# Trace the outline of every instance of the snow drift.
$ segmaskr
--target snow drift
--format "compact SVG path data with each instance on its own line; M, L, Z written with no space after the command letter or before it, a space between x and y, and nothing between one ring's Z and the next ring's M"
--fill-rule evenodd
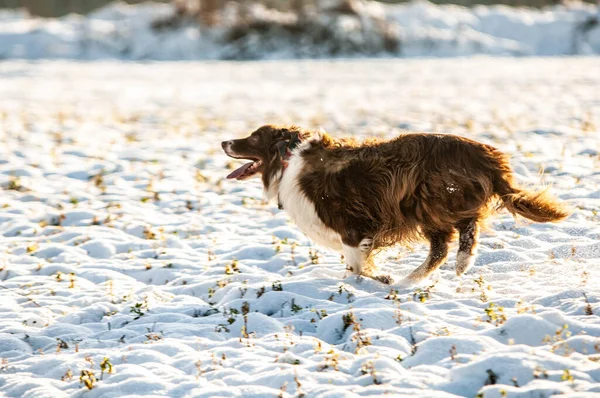
M171 5L150 2L134 6L116 2L86 16L70 15L57 19L32 18L22 11L0 11L0 58L37 59L52 58L150 60L312 58L339 56L457 56L481 54L527 56L541 55L600 54L600 27L589 24L597 15L597 7L587 4L549 7L541 10L498 6L480 6L469 8L451 5L435 5L422 0L395 6L366 1L354 1L352 10L323 8L300 14L269 9L260 4L252 5L242 19L234 3L224 10L219 24L209 26L196 19L177 18L176 9Z

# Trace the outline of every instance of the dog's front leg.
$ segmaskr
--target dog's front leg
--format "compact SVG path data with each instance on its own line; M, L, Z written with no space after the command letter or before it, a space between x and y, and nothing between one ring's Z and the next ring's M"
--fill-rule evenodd
M342 249L342 253L346 261L347 267L348 270L359 275L369 277L379 281L383 283L390 284L392 283L391 277L386 275L374 275L375 265L372 259L371 255L373 251L373 242L371 238L366 238L361 241L357 247L355 247L343 244Z
M372 263L370 256L372 249L372 240L368 239L363 239L357 247L354 247L349 245L343 244L342 249L342 253L346 261L347 269L356 274L365 276L369 276L372 271Z

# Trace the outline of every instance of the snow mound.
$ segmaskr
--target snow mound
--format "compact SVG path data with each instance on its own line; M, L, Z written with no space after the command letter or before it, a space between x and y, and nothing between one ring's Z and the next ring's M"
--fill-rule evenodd
M553 58L476 57L454 59L165 63L3 61L0 65L0 240L0 397L113 397L130 396L209 397L356 397L360 396L475 397L535 397L559 394L590 397L600 392L600 158L599 59L592 57ZM237 164L223 154L219 142L247 134L263 123L292 123L340 135L393 137L407 131L451 132L493 145L510 154L520 184L540 184L539 167L546 167L543 183L575 209L573 216L558 224L530 224L502 212L490 219L481 236L478 261L462 279L455 275L456 244L444 266L420 287L398 288L348 274L340 255L312 244L274 204L263 203L260 180L240 182L224 179ZM385 249L375 261L398 281L426 259L427 244ZM452 24L456 17L470 24L478 11L414 4L400 7ZM157 11L157 5L104 9L90 18L101 24L135 13ZM91 391L79 381L82 374L91 381Z

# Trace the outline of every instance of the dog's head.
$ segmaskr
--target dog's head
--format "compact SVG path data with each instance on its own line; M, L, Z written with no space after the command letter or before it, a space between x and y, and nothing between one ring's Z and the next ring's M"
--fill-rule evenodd
M266 169L272 169L281 166L284 157L291 144L300 139L301 131L298 127L292 126L283 126L265 125L256 130L247 138L225 141L221 144L226 154L233 158L250 160L227 176L228 179L244 180L264 173Z

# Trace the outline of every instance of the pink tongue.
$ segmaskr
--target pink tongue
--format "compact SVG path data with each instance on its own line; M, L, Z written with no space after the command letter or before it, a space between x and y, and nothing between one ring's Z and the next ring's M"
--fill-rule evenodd
M237 169L227 176L227 179L231 179L238 178L244 174L245 172L254 162L250 162L248 163L243 165Z

